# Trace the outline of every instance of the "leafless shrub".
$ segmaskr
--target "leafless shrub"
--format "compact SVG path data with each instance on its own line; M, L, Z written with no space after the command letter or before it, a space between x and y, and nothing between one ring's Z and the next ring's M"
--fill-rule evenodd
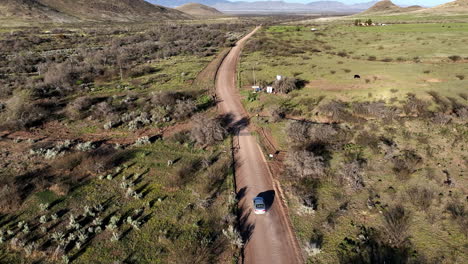
M376 102L355 102L352 104L352 108L355 114L364 116L368 116L382 119L391 120L395 118L398 114L399 112L397 108L395 107L388 107L384 101L380 101Z
M174 106L177 102L179 100L185 100L189 98L190 97L182 93L176 92L160 92L158 93L153 93L151 99L151 103L161 106Z
M187 100L177 100L176 104L174 108L173 117L178 120L181 120L189 117L194 113L197 108L196 104L193 100L189 99Z
M462 57L458 55L453 55L448 57L451 61L456 62L462 59Z
M156 69L153 67L149 65L140 65L130 70L129 75L130 77L135 78L149 74L156 72Z
M43 108L29 101L29 98L22 96L18 95L9 99L6 103L6 111L1 112L1 116L4 121L3 126L8 126L5 128L12 129L22 129L31 127L35 125L39 122L45 119L47 115L47 111Z
M374 153L378 153L379 151L379 145L381 141L378 136L367 131L363 131L358 135L356 139L356 143L360 145L370 147L373 151Z
M459 74L455 76L460 80L464 80L465 79L465 75Z
M273 88L280 93L288 94L289 93L294 90L299 89L300 87L299 83L300 81L294 78L286 77L285 77L280 80L276 80L273 84Z
M392 206L383 211L384 221L384 231L389 244L397 248L401 248L407 243L409 242L409 235L410 217L409 213L403 206L398 204L399 205Z
M449 123L452 119L453 118L449 115L444 113L436 112L432 118L433 123L440 125L445 125Z
M294 143L302 143L307 142L310 140L309 133L310 124L309 124L305 122L297 121L293 121L289 122L286 128L286 132L290 141Z
M458 200L454 199L447 204L446 210L450 213L452 217L460 226L465 235L468 235L468 214L464 203Z
M468 100L468 94L466 93L460 93L459 96L465 100Z
M423 210L427 210L430 207L435 196L433 191L430 189L426 187L422 186L412 186L407 190L407 194L413 204Z
M271 107L270 109L271 121L274 122L278 122L286 117L286 112L284 108L280 106L274 105L276 106Z
M224 140L227 133L226 129L222 125L220 120L216 118L209 118L205 116L201 115L197 115L192 118L194 124L191 133L191 137L194 141L200 145L211 145L216 142Z
M320 105L319 110L324 114L328 116L335 121L343 122L356 123L360 123L365 122L365 119L352 115L348 110L348 104L344 102L338 100L334 100L326 104Z
M356 191L361 189L365 186L363 176L363 171L360 162L356 160L342 164L339 174L341 183L345 184L351 188L351 189Z
M327 143L338 142L339 140L339 135L338 137L339 132L336 128L331 125L312 124L314 125L310 125L309 130L308 129L309 138L314 142Z
M57 89L63 92L71 91L73 84L77 77L75 73L71 64L67 62L68 63L63 63L48 65L47 70L44 75L44 83L54 86Z
M325 166L323 157L317 156L312 152L305 150L291 150L288 154L286 160L286 164L288 168L296 177L301 178L322 178L325 174Z
M107 120L111 118L114 114L114 108L107 102L101 102L91 108L92 113L92 117L99 120Z
M401 179L405 179L418 170L419 167L422 163L422 158L415 152L411 150L406 150L401 153L403 154L393 157L392 161L394 166L393 170Z
M407 93L407 100L403 107L404 112L408 115L413 115L426 117L429 114L428 107L429 106L428 102L419 99L413 94L409 93L408 95Z
M86 96L83 96L76 99L72 102L67 105L66 110L67 116L72 119L80 119L84 117L86 113L87 110L91 107L92 103L92 99Z
M451 102L442 97L440 94L435 91L431 91L427 93L430 94L435 102L439 107L438 111L447 113L451 111L452 110L452 106Z
M18 208L20 204L21 198L16 186L10 183L2 182L0 185L0 211L8 211L13 210Z

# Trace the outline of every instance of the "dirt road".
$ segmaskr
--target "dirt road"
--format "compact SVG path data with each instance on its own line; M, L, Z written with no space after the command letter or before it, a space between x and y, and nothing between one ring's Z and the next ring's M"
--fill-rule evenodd
M239 200L239 205L242 210L241 223L242 234L247 240L244 253L245 263L264 264L286 264L303 263L301 255L285 209L274 183L273 178L268 169L265 158L256 140L255 136L250 133L248 125L249 121L246 112L241 103L239 93L236 87L236 70L242 46L248 38L256 32L258 28L238 42L226 57L220 67L217 75L216 88L219 101L219 110L224 114L232 114L231 126L235 128L236 136L234 140L236 169L236 186ZM252 199L257 196L263 196L267 205L267 213L263 215L254 215L252 205Z

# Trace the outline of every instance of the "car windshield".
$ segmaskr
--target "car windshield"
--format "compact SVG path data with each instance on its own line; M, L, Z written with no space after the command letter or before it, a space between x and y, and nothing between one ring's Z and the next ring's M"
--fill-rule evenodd
M258 209L262 209L266 207L265 206L264 204L256 204L256 208Z

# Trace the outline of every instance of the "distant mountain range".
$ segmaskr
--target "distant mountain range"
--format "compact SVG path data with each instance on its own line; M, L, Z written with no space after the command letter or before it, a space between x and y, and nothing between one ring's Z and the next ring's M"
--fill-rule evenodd
M332 12L339 13L356 13L364 11L371 7L379 1L373 1L356 4L352 4L348 5L338 1L316 1L305 4L299 3L290 3L282 1L257 1L253 2L218 0L193 0L189 1L183 0L146 0L152 3L168 7L174 7L186 4L191 2L195 2L215 8L220 11L230 13L270 12L285 12L296 13L300 12L315 13L328 13Z

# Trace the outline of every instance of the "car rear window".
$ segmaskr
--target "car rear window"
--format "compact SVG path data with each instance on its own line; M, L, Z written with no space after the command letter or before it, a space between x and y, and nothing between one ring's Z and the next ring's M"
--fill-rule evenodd
M265 205L263 204L257 204L256 207L257 209L261 209L265 208Z

